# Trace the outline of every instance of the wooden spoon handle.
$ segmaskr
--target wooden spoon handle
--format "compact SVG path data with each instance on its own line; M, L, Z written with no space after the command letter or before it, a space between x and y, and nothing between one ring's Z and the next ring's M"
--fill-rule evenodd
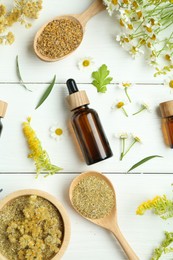
M89 7L88 9L87 9L82 13L78 16L78 19L82 25L82 26L86 26L85 25L89 19L95 15L103 10L105 10L105 7L102 0L95 0Z
M120 230L117 224L112 230L111 230L115 237L116 237L122 248L126 254L129 260L139 260L139 259L135 253L126 240Z

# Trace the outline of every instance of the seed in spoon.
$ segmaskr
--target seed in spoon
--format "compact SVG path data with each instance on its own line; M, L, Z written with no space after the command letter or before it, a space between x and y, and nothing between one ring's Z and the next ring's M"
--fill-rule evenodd
M49 23L48 23L39 36L37 40L36 47L38 52L42 55L52 59L60 58L68 54L73 51L78 47L82 40L83 35L83 31L82 27L80 23L77 19L73 18L62 18L60 19L54 20Z
M72 193L72 202L74 207L79 213L85 217L92 219L99 219L109 215L113 208L115 204L115 199L114 192L104 179L102 179L96 176L89 176L85 177L81 180L79 182L75 187Z

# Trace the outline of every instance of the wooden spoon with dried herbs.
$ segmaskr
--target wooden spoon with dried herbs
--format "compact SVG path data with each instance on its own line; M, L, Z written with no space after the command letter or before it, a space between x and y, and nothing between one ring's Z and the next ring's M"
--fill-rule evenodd
M95 0L89 7L89 8L82 13L77 15L68 15L56 17L41 27L36 34L34 41L34 50L36 54L41 60L50 62L53 61L57 61L66 57L70 54L77 49L82 41L84 32L85 25L90 18L95 15L101 11L105 9L102 0Z
M89 171L81 174L73 180L70 186L69 195L72 205L77 212L82 216L92 222L112 232L119 242L121 246L126 254L129 260L139 260L139 259L126 240L122 234L119 228L117 220L116 195L112 183L105 176L98 172L93 171Z

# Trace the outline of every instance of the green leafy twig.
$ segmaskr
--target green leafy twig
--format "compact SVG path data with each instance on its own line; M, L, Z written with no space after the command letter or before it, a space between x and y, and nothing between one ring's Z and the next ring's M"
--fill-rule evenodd
M127 172L127 173L138 167L142 164L154 158L160 157L158 158L164 158L162 156L156 155L152 155L154 156L149 156L141 160L132 166Z
M35 131L33 129L30 124L31 118L28 118L26 122L23 123L23 132L29 147L30 151L28 158L32 158L34 160L36 168L36 174L37 172L36 178L38 178L38 177L41 172L45 172L46 173L45 177L50 176L48 175L53 175L57 172L63 169L51 163L48 153L43 148L41 142L38 138Z
M138 215L142 215L148 210L152 210L153 214L160 216L160 218L164 219L165 220L173 217L173 201L169 199L168 199L166 195L162 195L164 196L156 196L151 200L146 201L139 205L136 211L137 216Z
M51 92L54 86L56 78L56 75L55 75L52 81L46 90L41 97L36 107L34 108L36 109L42 105L43 103L47 98Z
M108 70L106 65L104 64L98 69L99 70L92 73L92 77L94 80L93 79L92 84L97 88L97 92L105 93L107 90L107 85L111 83L110 82L114 79L112 77L108 77L110 73L110 71Z
M18 58L18 54L16 57L16 70L19 81L21 86L22 86L28 91L32 92L32 90L28 89L26 85L24 84L20 71L19 63Z
M165 232L165 239L162 241L160 246L156 248L155 249L151 258L151 260L157 260L163 255L161 254L165 254L168 253L173 252L173 248L172 247L168 247L173 243L173 232Z

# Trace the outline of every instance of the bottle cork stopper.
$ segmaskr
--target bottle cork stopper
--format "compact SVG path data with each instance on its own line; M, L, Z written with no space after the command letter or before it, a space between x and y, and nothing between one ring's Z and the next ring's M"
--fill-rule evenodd
M160 106L161 115L164 119L164 117L168 117L173 116L173 100L169 101L168 101L160 103L159 107Z
M88 105L90 103L86 93L83 89L82 91L79 91L69 95L69 96L66 97L66 99L69 105L71 111L81 106Z
M5 102L1 100L0 101L0 117L2 117L2 119L5 115L7 108L8 104Z

